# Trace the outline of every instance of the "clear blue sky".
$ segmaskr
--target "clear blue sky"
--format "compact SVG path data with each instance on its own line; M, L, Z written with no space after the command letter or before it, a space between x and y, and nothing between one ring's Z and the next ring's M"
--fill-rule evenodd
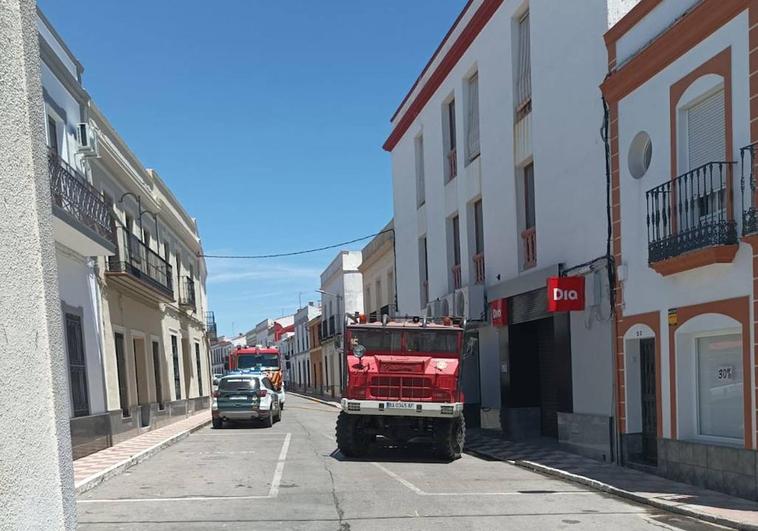
M255 254L283 252L344 241L380 230L392 215L390 156L380 148L390 130L389 119L463 6L466 0L415 0L169 1L37 0L40 6L84 66L84 85L143 163L157 170L192 216L197 217L205 251L209 254ZM300 291L304 302L318 299L319 274L337 252L326 251L302 257L261 261L207 260L209 305L215 311L220 333L244 332L263 319L296 310Z

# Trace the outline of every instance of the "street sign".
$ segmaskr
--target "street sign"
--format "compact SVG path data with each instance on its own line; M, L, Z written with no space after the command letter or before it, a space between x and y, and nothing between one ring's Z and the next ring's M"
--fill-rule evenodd
M583 276L578 276L574 277L549 277L547 281L548 311L551 312L576 311L583 311L585 308L585 280Z

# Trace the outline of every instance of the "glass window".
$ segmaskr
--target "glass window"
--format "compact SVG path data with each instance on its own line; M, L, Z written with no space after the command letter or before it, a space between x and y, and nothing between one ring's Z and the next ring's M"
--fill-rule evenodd
M243 355L240 355L238 359L238 369L248 369L257 367L278 368L279 364L277 354L247 354Z
M400 337L401 333L399 330L379 329L373 330L352 330L352 341L356 342L364 346L368 352L376 351L385 352L400 352Z
M426 330L427 331L406 331L406 347L408 352L435 352L454 353L458 352L458 344L457 346L458 333L454 332L446 332Z
M699 433L703 435L742 439L744 434L743 399L742 343L741 334L730 334L697 339L698 395Z
M220 380L219 389L225 391L250 390L254 390L258 389L258 378L231 378L227 377Z

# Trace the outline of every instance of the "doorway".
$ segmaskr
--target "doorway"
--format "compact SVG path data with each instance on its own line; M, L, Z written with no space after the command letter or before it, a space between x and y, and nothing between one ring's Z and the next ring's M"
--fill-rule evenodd
M653 338L641 339L639 344L640 356L640 391L642 435L642 451L641 456L644 462L653 464L657 463L657 414L656 391L655 352L655 343Z
M135 337L133 340L133 347L135 374L137 391L137 401L140 408L140 427L148 427L150 424L150 396L148 386L148 366L145 339L141 337Z

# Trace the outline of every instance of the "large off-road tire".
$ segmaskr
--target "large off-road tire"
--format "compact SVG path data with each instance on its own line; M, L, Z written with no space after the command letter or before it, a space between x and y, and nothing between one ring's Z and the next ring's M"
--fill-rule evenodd
M212 425L214 429L222 429L223 427L223 420L217 417L212 419Z
M369 451L372 438L361 433L360 428L360 417L349 415L344 412L340 412L337 422L336 429L336 436L338 448L343 455L347 457L364 457Z
M436 457L449 461L460 458L463 450L465 439L465 420L462 414L458 418L439 420L434 427L434 453Z

